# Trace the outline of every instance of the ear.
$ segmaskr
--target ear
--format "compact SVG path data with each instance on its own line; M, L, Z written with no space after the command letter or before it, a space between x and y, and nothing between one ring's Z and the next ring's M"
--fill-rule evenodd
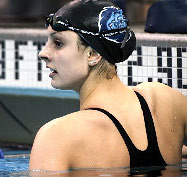
M93 52L95 53L89 53L88 62L88 64L91 66L93 66L97 65L102 58L102 57L99 53Z

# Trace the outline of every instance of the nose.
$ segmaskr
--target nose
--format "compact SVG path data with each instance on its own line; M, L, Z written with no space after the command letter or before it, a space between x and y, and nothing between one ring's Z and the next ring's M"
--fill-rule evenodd
M50 58L48 49L47 45L39 52L38 56L40 59L45 61L46 63L50 61Z

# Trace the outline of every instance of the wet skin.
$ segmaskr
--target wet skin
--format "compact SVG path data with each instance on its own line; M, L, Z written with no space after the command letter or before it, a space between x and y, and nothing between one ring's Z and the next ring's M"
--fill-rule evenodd
M108 80L102 77L97 75L97 62L94 70L89 71L89 60L94 59L98 62L101 60L101 57L95 56L89 56L90 47L83 51L78 49L77 44L77 34L70 31L65 31L58 34L49 27L48 32L48 42L44 50L40 53L40 57L46 62L46 66L55 70L51 75L51 83L53 87L61 89L71 89L77 91L80 95L80 111L53 120L42 127L38 132L33 145L30 162L30 169L40 169L56 171L67 170L71 168L104 168L129 167L129 154L125 144L116 128L108 117L100 112L91 110L84 110L93 107L103 108L108 111L116 117L125 129L134 144L139 149L144 151L147 147L147 137L145 128L144 119L140 104L134 92L137 91L144 97L148 104L152 115L156 131L159 148L162 155L167 164L175 164L181 162L181 151L187 137L187 98L178 91L162 84L158 83L144 83L132 88L127 87L122 83L117 75Z

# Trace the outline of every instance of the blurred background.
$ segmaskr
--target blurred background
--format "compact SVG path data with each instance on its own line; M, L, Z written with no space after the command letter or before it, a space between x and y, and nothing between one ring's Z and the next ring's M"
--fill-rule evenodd
M62 4L67 2L69 0L0 0L0 26L7 27L11 26L14 27L43 27L43 22L48 14L56 11L61 5ZM123 9L125 10L125 12L131 23L138 24L144 24L146 19L147 11L151 4L152 4L158 0L112 0L112 1Z

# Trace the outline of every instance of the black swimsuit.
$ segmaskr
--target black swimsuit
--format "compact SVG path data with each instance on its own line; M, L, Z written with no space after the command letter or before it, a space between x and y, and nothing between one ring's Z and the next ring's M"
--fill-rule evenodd
M141 105L141 107L143 111L144 118L146 130L148 142L148 146L146 150L144 151L138 150L134 145L125 130L116 118L111 114L105 110L98 108L89 108L92 110L96 110L101 112L107 115L112 121L115 125L122 137L128 149L130 157L130 167L133 168L137 167L156 166L166 166L166 164L160 152L158 145L157 138L153 121L151 113L147 104L145 100L139 93L135 92L138 98Z

